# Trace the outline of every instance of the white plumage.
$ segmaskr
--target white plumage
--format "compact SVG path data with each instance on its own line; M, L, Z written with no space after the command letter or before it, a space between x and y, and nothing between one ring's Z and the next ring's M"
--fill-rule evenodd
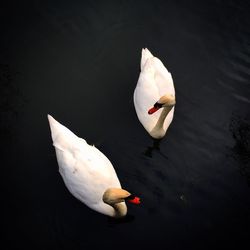
M85 140L77 136L67 128L55 120L52 116L48 115L52 138L56 153L60 173L68 190L78 199L92 209L109 216L115 216L115 211L113 207L103 202L103 195L106 190L110 188L121 188L120 182L112 165L108 158L94 146L90 146ZM126 206L125 202L121 202L122 206Z
M175 91L172 77L171 75L161 61L161 60L153 56L151 52L147 49L142 49L141 62L141 70L137 84L134 93L134 104L137 115L139 120L150 135L156 138L165 135L166 131L171 123L173 118L174 112L174 106L167 115L163 124L163 131L159 131L159 136L154 130L154 135L152 132L163 110L160 110L151 115L148 114L148 110L163 96L167 94L175 96Z

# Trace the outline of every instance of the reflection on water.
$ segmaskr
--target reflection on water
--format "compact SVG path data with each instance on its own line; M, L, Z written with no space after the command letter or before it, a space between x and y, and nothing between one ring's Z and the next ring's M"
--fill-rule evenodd
M162 139L153 139L152 138L153 142L152 146L150 146L146 149L145 154L147 156L152 158L152 154L154 150L156 150L160 151L160 143Z
M135 218L134 216L128 213L125 217L117 219L110 217L107 218L108 222L108 224L110 227L114 227L114 226L126 223L131 223Z
M157 139L151 138L152 140L152 146L148 146L144 153L144 155L150 158L154 157L153 156L153 152L155 151L158 152L159 156L160 155L167 160L168 160L168 159L167 155L162 152L160 147L161 141L164 139Z

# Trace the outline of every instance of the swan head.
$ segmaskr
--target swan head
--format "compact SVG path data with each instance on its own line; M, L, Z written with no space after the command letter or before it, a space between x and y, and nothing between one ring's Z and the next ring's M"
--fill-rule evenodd
M133 195L127 191L123 189L119 188L110 188L106 190L103 195L103 199L104 203L106 203L112 206L118 203L120 203L126 201L127 201L134 204L140 204L140 198Z
M171 109L176 103L175 96L172 94L168 94L164 95L155 103L153 107L148 110L148 114L152 114L159 110L161 108L167 107Z

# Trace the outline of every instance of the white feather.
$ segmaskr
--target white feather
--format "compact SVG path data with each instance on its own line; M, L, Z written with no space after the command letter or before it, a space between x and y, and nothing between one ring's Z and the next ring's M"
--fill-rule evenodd
M151 115L148 114L148 110L160 99L160 97L166 94L171 94L175 96L175 91L172 77L171 75L161 61L161 60L153 56L151 52L147 49L142 49L141 62L141 70L137 84L137 85L134 91L134 104L137 115L139 120L150 135L152 130L156 124L160 116L162 111L160 110ZM172 121L174 113L174 106L167 116L164 122L163 129L166 131Z
M85 140L77 136L67 128L55 120L52 116L48 115L52 138L56 153L60 173L66 186L75 197L94 210L109 216L114 216L115 214L114 208L103 202L102 198L105 191L109 188L121 188L120 182L112 165L108 158L94 146L90 146ZM123 202L125 207L125 202Z

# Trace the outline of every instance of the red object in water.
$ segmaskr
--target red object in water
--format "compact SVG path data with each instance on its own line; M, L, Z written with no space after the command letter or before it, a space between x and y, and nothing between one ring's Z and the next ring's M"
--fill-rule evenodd
M160 107L152 107L152 108L148 110L148 114L152 114L156 112L158 110L159 110Z
M133 199L129 199L128 202L135 204L140 204L141 202L139 197L134 197Z

